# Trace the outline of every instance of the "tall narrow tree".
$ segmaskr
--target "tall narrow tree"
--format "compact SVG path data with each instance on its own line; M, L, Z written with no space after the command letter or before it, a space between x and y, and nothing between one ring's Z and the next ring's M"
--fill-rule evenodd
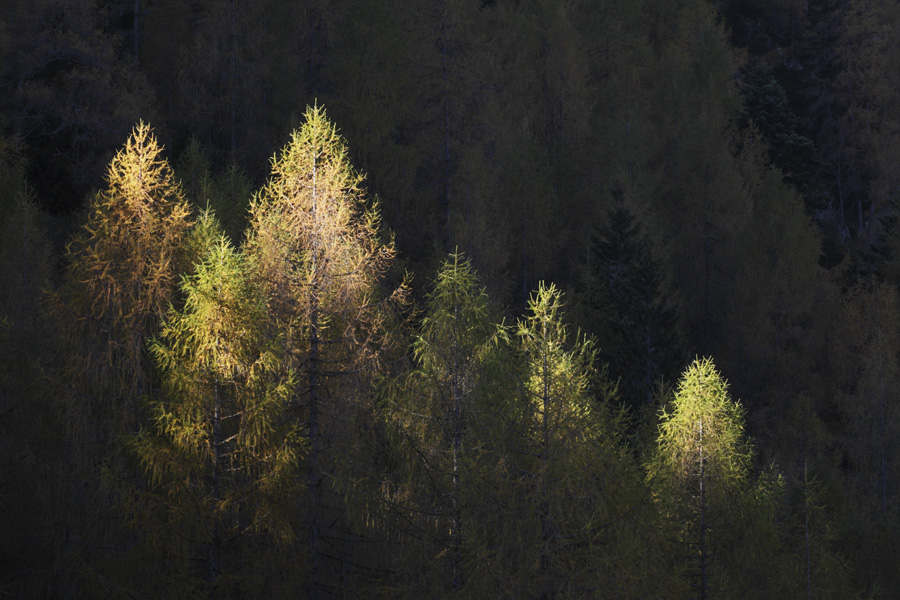
M67 405L70 423L82 423L86 418L99 428L115 422L133 429L136 424L135 399L146 391L149 363L144 346L146 337L155 331L174 296L181 263L180 248L189 226L188 209L180 185L175 178L149 125L142 122L137 125L125 145L110 163L106 188L93 197L87 224L67 247L68 270L65 287L56 298L60 326L66 342L72 344L67 382L82 381L83 386L72 386L82 393Z
M306 523L310 598L318 597L325 589L328 578L325 574L326 544L335 544L333 525L346 515L329 494L342 484L338 453L331 450L340 443L344 458L349 458L353 444L352 421L365 416L361 382L365 380L377 358L383 339L385 314L380 303L380 280L394 259L393 241L382 242L377 203L367 201L362 186L363 177L350 166L347 145L321 107L308 108L303 126L293 133L287 146L272 161L272 177L252 202L247 247L273 315L275 329L284 336L288 354L284 368L295 371L300 379L292 404L301 416L309 449L306 461L307 514Z
M702 600L719 595L728 581L739 582L745 570L762 562L760 555L743 565L737 558L753 554L754 545L749 525L763 523L772 493L777 489L777 480L762 478L753 487L749 478L752 448L743 434L743 408L730 397L727 383L717 370L710 358L695 360L684 373L671 405L671 412L662 413L656 454L649 465L649 479L662 514L672 528L667 535L677 544L671 549L673 569L685 579L681 592L673 592L672 597L693 596Z
M553 286L541 285L531 298L526 316L517 323L517 342L522 394L514 428L517 437L507 443L511 487L503 493L510 506L517 506L519 512L504 521L519 547L513 551L511 564L500 569L506 578L502 581L520 596L533 595L542 599L575 596L594 596L611 589L620 597L649 595L656 581L641 583L628 562L642 561L649 570L653 569L650 556L634 545L635 532L643 527L638 505L642 500L642 487L630 455L621 443L624 427L614 385L609 382L604 367L598 369L594 341L579 334L571 336L562 314L562 294Z
M53 376L70 450L66 455L66 476L60 486L67 505L60 513L68 530L60 555L76 564L89 565L88 573L97 568L93 560L119 553L124 538L120 518L88 519L84 514L120 515L117 499L101 482L101 473L120 475L125 464L119 445L123 435L135 433L140 425L138 397L151 391L151 362L146 349L146 338L155 333L170 303L175 299L177 278L184 265L182 250L189 226L188 208L180 188L148 124L139 123L126 143L110 163L106 188L93 197L87 222L66 249L67 269L62 288L49 298L59 336L61 362ZM126 576L121 568L106 573L114 580ZM74 585L64 579L61 585Z
M495 324L488 300L468 259L457 252L449 256L439 271L426 301L426 312L413 343L414 369L399 387L392 402L391 419L401 424L404 442L410 454L408 479L418 506L409 519L428 532L435 543L423 559L431 566L425 567L417 561L411 561L423 574L419 588L409 590L420 596L460 592L472 578L468 574L477 545L469 532L478 516L479 501L476 490L485 488L484 467L488 437L485 431L494 422L489 389L490 384L504 378L495 369L499 343L504 337L504 329Z

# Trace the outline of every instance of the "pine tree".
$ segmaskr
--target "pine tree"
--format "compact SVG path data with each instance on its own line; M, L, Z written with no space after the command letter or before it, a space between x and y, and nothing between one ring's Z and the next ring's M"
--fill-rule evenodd
M310 448L306 457L306 542L310 598L319 596L328 584L325 544L336 543L334 523L344 523L347 515L331 496L349 482L339 465L351 468L355 439L352 423L368 419L364 381L371 375L384 339L385 312L379 283L394 258L393 242L382 243L377 204L367 202L362 187L362 178L349 164L347 146L321 107L307 109L303 126L292 134L290 143L272 160L272 178L255 197L251 207L251 227L246 245L261 287L272 312L273 328L284 338L287 352L285 370L295 372L299 383L291 403L303 424L303 435ZM341 452L331 451L340 444Z

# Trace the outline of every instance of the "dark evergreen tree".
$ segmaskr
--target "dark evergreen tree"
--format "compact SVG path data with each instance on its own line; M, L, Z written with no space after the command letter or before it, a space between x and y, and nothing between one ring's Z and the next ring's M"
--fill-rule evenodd
M610 376L618 382L622 399L635 406L652 403L654 391L660 379L674 380L683 361L678 332L678 314L675 302L671 295L665 293L661 270L634 216L625 207L617 206L609 211L603 224L593 236L587 272L582 291L587 310L587 330L598 338L602 358L609 364Z
M802 195L808 210L812 212L824 209L827 204L827 197L818 182L819 173L825 167L819 162L813 141L799 132L799 120L792 111L785 91L778 81L771 67L765 61L758 61L744 72L741 88L743 107L739 115L739 124L743 127L749 127L752 122L769 145L772 163L781 170L788 182L794 185Z

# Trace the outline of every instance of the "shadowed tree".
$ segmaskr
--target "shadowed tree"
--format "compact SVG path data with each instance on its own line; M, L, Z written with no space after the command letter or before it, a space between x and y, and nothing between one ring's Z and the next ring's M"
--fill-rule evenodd
M619 381L619 390L623 400L636 407L652 402L654 391L660 379L675 380L680 361L680 343L677 337L678 315L673 301L664 295L661 270L651 254L650 247L633 216L626 208L619 206L607 212L606 221L593 238L582 297L587 306L587 321L592 333L601 341L601 356L609 363L611 376Z
M561 294L553 285L541 285L531 298L526 316L518 321L515 347L521 394L509 416L513 421L503 447L504 483L496 493L504 500L493 530L503 532L491 540L495 546L486 551L498 595L507 592L519 597L557 598L598 596L611 590L620 598L655 594L654 587L660 585L657 568L652 549L643 544L651 518L643 509L649 507L634 459L623 443L622 432L628 427L619 408L615 387L607 378L605 367L598 370L594 342L580 334L571 336L563 318ZM632 567L642 563L643 572Z
M70 504L63 512L69 532L63 546L75 563L88 565L101 555L115 554L122 540L115 495L100 485L101 469L115 479L123 475L123 454L118 451L120 436L136 432L139 426L138 397L151 391L151 362L146 350L146 339L155 333L170 303L175 299L177 279L185 263L183 250L189 226L188 208L178 184L149 126L141 122L109 165L106 188L93 196L86 224L66 248L67 267L63 286L50 297L61 353L60 369L52 375L70 448L66 460L69 488L64 485ZM111 516L98 521L83 518L84 511ZM108 574L117 578L126 576L116 568ZM100 589L109 589L104 581Z
M477 570L478 541L470 532L485 515L478 510L485 506L477 491L485 489L493 455L489 454L491 424L496 424L497 405L492 405L492 386L509 379L501 372L500 342L506 337L503 327L497 325L486 294L468 260L456 252L447 258L437 274L426 300L425 314L412 345L415 368L392 392L388 418L400 425L404 449L408 451L406 470L410 489L418 506L407 517L428 533L429 551L411 556L409 568L414 583L407 592L417 596L456 593L473 584L470 570Z
M48 393L44 374L52 359L51 333L42 298L51 274L52 256L46 217L35 204L25 174L25 162L12 141L0 132L0 266L0 355L0 503L4 516L0 521L0 536L4 541L0 550L0 591L11 596L34 597L52 594L55 589L54 548L58 509L54 492L57 477L55 466L64 450L59 442L59 425L52 394Z

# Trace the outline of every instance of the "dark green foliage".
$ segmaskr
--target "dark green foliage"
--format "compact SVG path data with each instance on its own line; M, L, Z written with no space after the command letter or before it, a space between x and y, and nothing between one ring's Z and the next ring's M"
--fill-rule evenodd
M650 247L633 215L621 205L608 212L604 222L593 237L583 295L587 308L588 329L599 339L601 356L609 365L611 378L618 381L622 399L635 406L652 402L653 393L660 379L674 380L682 362L678 330L678 316L674 300L665 294L660 266L652 257Z
M709 597L890 597L897 587L898 477L898 239L894 217L900 169L898 4L884 0L609 0L604 2L333 0L240 2L236 0L8 0L0 13L0 124L0 196L0 515L0 595L51 597L677 597L705 589ZM700 423L730 440L692 458L680 450ZM172 171L145 125L112 157L133 122L152 117L165 144L181 158ZM422 312L405 311L404 269L415 273ZM688 351L716 357L691 365L677 390L670 389ZM572 311L588 337L567 326L560 289L577 299ZM65 219L89 197L83 228ZM725 374L744 404L729 399Z
M824 166L818 161L813 141L799 132L799 120L792 111L785 91L776 78L772 68L766 63L760 60L745 71L741 86L743 108L740 114L739 122L742 127L754 125L769 144L772 163L784 173L786 180L795 186L802 195L808 210L812 212L825 209L828 199L818 185L819 172Z

